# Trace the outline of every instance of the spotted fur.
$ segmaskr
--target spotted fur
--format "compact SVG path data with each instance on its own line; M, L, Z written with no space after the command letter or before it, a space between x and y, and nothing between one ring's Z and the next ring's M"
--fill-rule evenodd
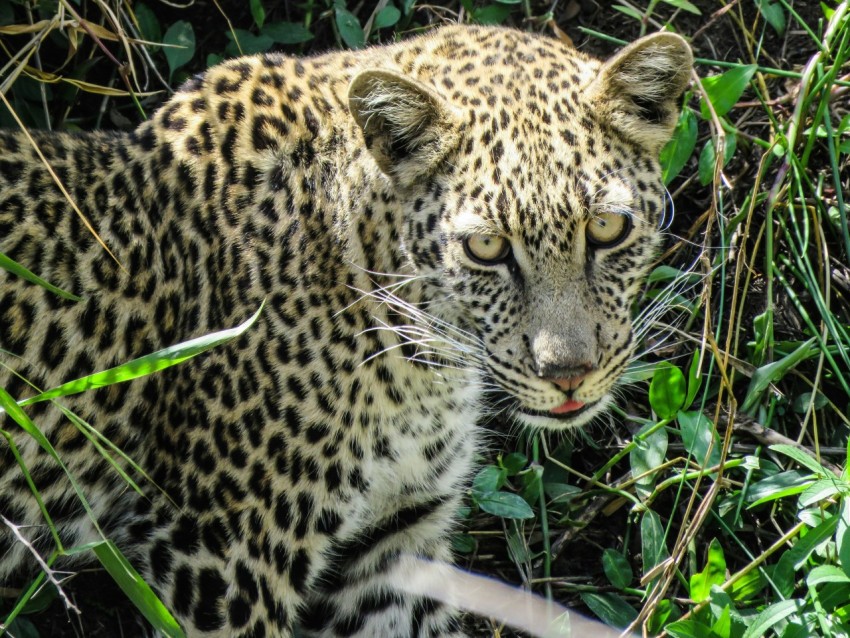
M692 61L682 40L666 33L638 41L605 65L551 38L504 29L455 26L394 45L300 60L274 54L230 60L189 81L147 122L131 133L34 133L34 140L73 199L126 269L113 264L60 192L27 137L0 131L0 251L83 300L72 303L4 272L0 277L0 384L18 399L35 393L12 369L42 389L244 321L266 300L261 318L244 336L195 360L140 380L92 391L62 401L146 470L139 497L57 408L41 403L27 410L77 478L100 524L147 577L190 636L291 636L296 621L307 636L460 636L456 615L438 603L400 592L394 567L403 554L450 561L447 536L470 469L486 391L519 423L556 429L581 425L605 408L613 385L633 352L630 307L656 249L664 194L656 154L670 135ZM96 532L57 464L2 415L67 548L94 539ZM52 539L8 445L0 446L0 509L42 553L52 551ZM28 548L0 528L0 582L14 582L33 568ZM602 213L627 216L631 231L615 247L596 247L587 238L587 224ZM509 257L498 263L478 263L463 247L473 234L509 240ZM586 407L558 414L551 410L568 403Z

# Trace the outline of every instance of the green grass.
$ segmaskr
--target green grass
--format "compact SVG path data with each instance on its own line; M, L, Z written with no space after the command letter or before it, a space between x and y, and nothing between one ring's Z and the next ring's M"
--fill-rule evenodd
M462 563L593 614L612 625L673 637L850 636L850 476L847 470L850 403L850 237L846 207L850 183L850 15L847 5L763 0L722 3L676 0L621 1L599 12L570 17L575 2L457 2L419 6L412 0L372 4L317 2L294 5L252 0L239 10L216 13L161 8L160 4L111 5L93 2L41 4L34 14L16 2L0 0L0 94L25 126L56 129L130 127L142 120L187 76L226 57L275 49L298 53L391 41L439 19L500 23L546 31L556 24L589 49L610 52L615 44L664 27L694 39L700 81L688 92L675 138L661 155L676 212L667 247L638 307L644 354L633 367L610 421L567 441L526 435L508 439L498 458L485 458L470 490L466 529L454 539ZM0 617L16 616L15 635L33 636L47 601L34 587L0 601ZM127 588L138 605L159 612L142 588ZM0 126L18 127L10 109L0 106ZM96 551L109 557L109 547L63 548L57 536L57 551ZM89 22L59 23L64 17L85 16ZM95 439L104 454L117 453ZM509 635L493 623L493 635Z

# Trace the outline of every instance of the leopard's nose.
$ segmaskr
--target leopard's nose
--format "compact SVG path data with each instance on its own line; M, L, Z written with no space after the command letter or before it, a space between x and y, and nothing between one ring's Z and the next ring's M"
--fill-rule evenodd
M555 384L561 389L565 391L570 391L575 390L593 369L593 365L585 364L568 366L545 366L539 372L539 376Z

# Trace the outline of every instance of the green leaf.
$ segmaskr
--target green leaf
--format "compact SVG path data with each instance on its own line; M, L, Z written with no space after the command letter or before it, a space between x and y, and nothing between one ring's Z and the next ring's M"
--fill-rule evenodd
M262 4L262 0L250 0L249 2L251 14L257 27L261 29L264 24L266 16L265 10Z
M544 490L546 494L551 500L553 504L566 503L583 493L583 490L577 486L567 484L551 482L544 484Z
M473 480L472 487L473 492L484 494L497 491L506 484L507 470L493 465L489 465L481 469Z
M373 29L380 29L395 26L401 17L401 11L391 4L385 7L377 14L373 23Z
M153 627L170 638L184 638L185 635L173 617L147 584L112 542L108 540L94 543L90 546L103 566L119 587L135 605Z
M644 514L641 520L641 537L643 568L643 576L647 574L657 565L664 561L669 555L665 542L664 533L664 529L659 516L654 510L647 510Z
M799 448L788 444L775 444L770 446L771 450L789 457L802 466L812 471L815 475L825 477L832 477L833 473L824 467L814 458Z
M779 561L786 560L795 572L801 569L814 551L821 545L830 539L837 527L838 517L832 516L813 528L809 529L805 535L798 539L792 548L784 553Z
M355 15L346 9L338 7L335 10L335 21L341 37L346 45L353 49L359 49L365 47L366 37L358 19Z
M813 481L809 473L796 470L782 472L753 483L747 493L747 499L753 501L749 507L750 509L767 502L798 494L804 491Z
M837 479L824 479L815 481L799 496L798 505L801 509L820 503L838 494L845 494L850 490L850 486L845 485Z
M233 57L241 55L248 55L266 52L273 46L274 42L271 37L264 34L256 35L246 30L240 29L234 29L225 33L229 41L225 48L226 55Z
M299 23L286 22L267 23L261 30L261 34L272 39L276 43L286 45L299 44L311 40L314 36L309 30Z
M644 20L644 15L639 11L630 7L619 5L615 5L611 7L611 8L626 15L631 18L640 21Z
M692 3L687 0L663 0L665 3L688 12L698 16L702 14L699 8Z
M702 623L695 620L688 619L674 622L668 625L665 629L667 633L675 638L717 638L710 627Z
M757 68L757 65L743 65L732 69L722 74L701 79L702 86L706 95L713 106L717 116L722 117L732 108L739 99L748 85ZM701 114L706 119L710 119L710 114L705 104L701 102Z
M629 585L633 579L633 573L630 565L628 561L622 553L611 548L605 548L602 558L603 568L606 576L613 586L618 589L623 589Z
M818 351L814 346L815 338L804 342L789 354L777 361L765 365L757 369L753 374L741 410L749 415L755 409L765 390L773 383L782 378L785 374L799 363L811 356Z
M63 290L51 284L33 273L4 254L0 252L0 268L3 268L11 273L32 283L40 286L60 297L73 301L81 301L81 298Z
M683 373L676 367L666 362L661 362L656 368L649 390L649 401L654 412L662 419L672 419L684 404L686 396L686 382Z
M241 335L251 327L261 313L263 304L255 314L242 324L234 328L221 331L171 346L113 368L74 380L20 402L21 407L46 400L80 393L90 389L98 388L138 378L178 364Z
M678 608L673 605L669 599L662 599L657 602L647 624L647 634L654 636L661 633L670 623L675 621L680 615Z
M514 476L524 469L528 461L526 456L520 453L515 452L507 455L501 459L501 465L507 472L508 476Z
M475 9L472 14L472 18L476 23L486 25L500 25L510 16L510 7L500 4L493 4L481 8Z
M158 43L162 41L162 33L160 25L155 13L147 4L141 3L135 3L133 7L133 13L138 23L138 26L141 37L145 40Z
M698 165L698 175L700 183L704 186L713 181L716 156L715 146L713 137L707 141L700 155ZM726 137L725 141L723 165L725 167L731 159L735 152L736 148L736 136L731 134Z
M780 35L784 34L786 27L786 17L784 9L780 3L769 0L757 0L757 4L760 12L768 24Z
M820 565L813 568L809 573L806 579L807 585L811 587L826 583L850 583L850 577L839 567L831 565Z
M515 519L526 519L534 517L534 512L525 500L517 494L505 492L493 492L480 496L477 500L479 507L486 512L502 518Z
M637 616L636 610L629 605L623 598L616 594L612 593L583 593L581 596L582 600L591 610L597 617L610 626L618 628L623 628L629 625Z
M681 172L694 150L697 139L697 120L691 108L685 107L682 111L673 133L672 137L662 150L659 157L662 168L662 177L665 185L670 183Z
M767 635L768 630L793 614L802 612L806 606L804 601L796 599L784 600L769 606L761 612L755 620L749 626L745 632L743 638L761 638Z
M839 519L836 530L835 538L836 546L836 550L841 567L846 575L850 576L850 498L843 498L840 504L839 511Z
M724 553L722 547L717 539L713 538L708 548L707 558L705 567L703 571L692 574L690 581L690 598L696 602L701 602L708 599L713 585L720 585L724 583L726 579L726 563Z
M476 543L474 538L468 533L457 533L452 535L451 539L453 551L462 554L472 554L476 548Z
M690 411L686 412L680 411L677 416L685 449L690 453L695 461L706 467L711 467L719 463L721 457L720 444L720 438L715 429L712 421L704 413L697 411Z
M653 489L657 476L657 469L665 460L668 447L668 433L665 428L661 428L648 435L644 434L656 424L650 423L641 428L635 438L636 445L629 454L629 459L633 477L640 477L635 484L639 496L645 498Z
M691 406L701 386L703 378L700 369L700 352L697 350L693 352L691 363L688 369L687 386L687 393L684 406L686 408Z
M184 20L176 22L169 27L163 38L163 44L172 45L162 49L167 61L171 76L178 69L183 66L191 60L195 52L195 37L192 24Z
M760 569L753 569L733 584L730 589L730 594L735 601L739 603L746 603L754 599L767 585L768 581Z

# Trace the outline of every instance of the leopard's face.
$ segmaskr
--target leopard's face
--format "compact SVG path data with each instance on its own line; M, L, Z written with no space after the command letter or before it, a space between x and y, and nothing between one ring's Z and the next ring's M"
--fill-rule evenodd
M660 243L660 226L665 192L656 155L670 135L677 116L676 99L686 83L691 56L683 42L664 35L638 43L602 67L583 59L569 79L570 90L542 91L531 77L557 78L561 63L481 92L493 97L490 109L466 109L427 87L381 73L370 77L372 92L354 82L355 100L371 101L358 115L369 147L384 171L396 181L400 207L404 212L402 247L413 269L432 289L428 308L413 319L429 326L432 341L420 339L439 351L447 343L461 354L445 357L449 365L465 357L478 365L498 400L519 422L536 427L561 428L585 424L610 403L612 389L635 351L632 323L633 303ZM646 83L635 82L650 73Z
M559 136L549 135L537 140L498 140L504 152L494 164L492 150L485 146L480 152L451 158L452 172L436 179L430 188L409 202L404 244L416 270L439 288L446 303L434 303L433 313L477 336L479 352L475 355L500 405L525 425L560 428L581 425L603 410L610 400L612 389L632 356L635 345L632 328L633 303L660 242L659 224L665 196L657 163L649 153L599 130L576 133L575 145L568 145ZM590 138L611 151L591 156L587 150ZM469 351L470 341L459 334L443 335ZM575 163L576 145L584 148L580 165ZM474 168L489 159L486 171ZM494 169L503 177L498 182L492 179Z

